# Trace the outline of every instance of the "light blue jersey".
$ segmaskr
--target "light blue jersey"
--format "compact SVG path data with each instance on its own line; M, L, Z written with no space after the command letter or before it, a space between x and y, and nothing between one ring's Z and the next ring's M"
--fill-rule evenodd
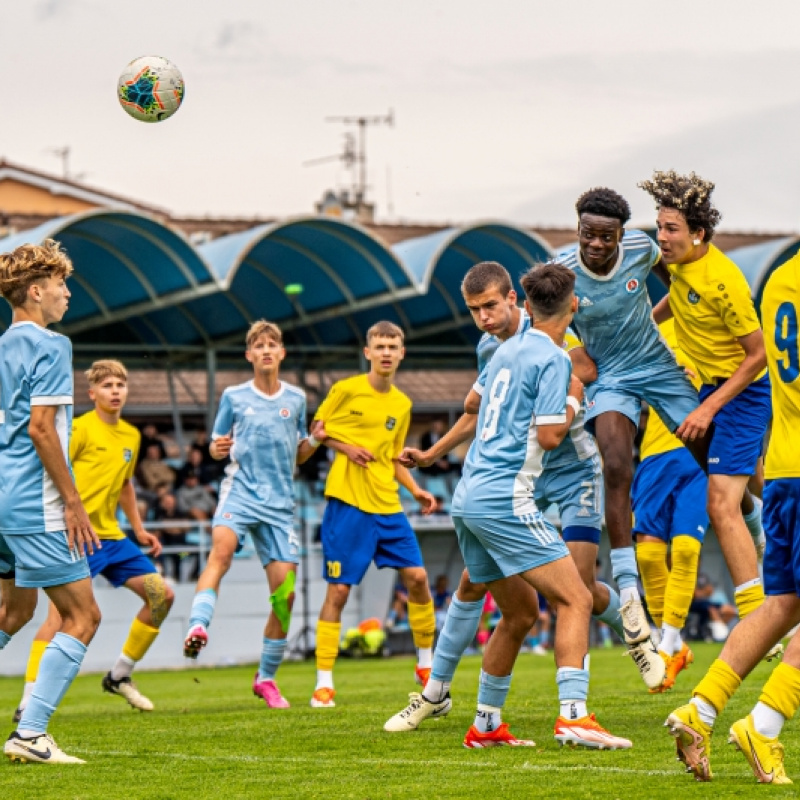
M674 356L661 335L652 317L652 308L646 288L646 280L652 268L660 259L660 251L656 243L645 234L638 231L626 231L621 241L617 262L608 275L602 276L595 275L583 264L578 246L572 251L559 257L560 262L572 270L576 276L575 293L580 303L572 322L589 355L596 363L600 382L607 375L651 374L654 366L676 363Z
M496 351L503 342L495 335L484 332L480 339L476 349L477 367L479 376L488 364ZM527 331L531 326L530 317L524 308L520 308L520 317L517 328L514 335L518 335Z
M293 480L298 444L306 435L306 399L303 391L282 381L280 390L272 397L260 391L250 382L227 388L223 393L212 433L212 439L229 434L234 438L230 456L231 460L220 488L219 503L214 517L223 524L233 515L240 514L282 527L290 526L294 505Z
M571 360L547 335L535 329L529 329L525 334L512 337L498 348L485 372L485 384L488 388L481 402L477 425L477 435L468 453L463 473L452 502L452 514L467 517L491 517L502 519L509 516L538 515L534 494L535 483L542 471L545 452L538 443L535 426L562 423L566 420L566 400L571 372Z
M26 321L11 325L0 338L0 535L10 535L65 531L66 526L63 500L39 458L28 431L32 406L56 406L55 425L64 456L67 463L73 411L72 349L69 339L31 322Z

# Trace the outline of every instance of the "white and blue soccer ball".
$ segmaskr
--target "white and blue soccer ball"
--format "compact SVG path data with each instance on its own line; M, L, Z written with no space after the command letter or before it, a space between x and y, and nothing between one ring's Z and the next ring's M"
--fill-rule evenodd
M168 59L158 56L144 56L131 61L123 70L118 82L118 99L124 110L136 120L151 123L160 122L167 119L175 113L181 105L184 97L184 81L180 70Z

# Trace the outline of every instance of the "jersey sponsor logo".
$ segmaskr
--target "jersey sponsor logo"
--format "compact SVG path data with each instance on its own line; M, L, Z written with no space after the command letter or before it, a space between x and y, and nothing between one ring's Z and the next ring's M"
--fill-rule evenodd
M639 281L635 278L631 278L626 284L626 291L631 294L635 292L639 287Z
M688 302L692 304L697 304L700 300L700 296L691 288L687 296Z
M287 408L281 408L279 412L280 417L284 419L288 419L289 418L291 413L289 409Z
M123 448L123 458L126 463L130 462L133 454L131 449L127 448Z
M359 417L363 416L363 412L354 409L350 409L350 414L352 415L359 416Z
M394 417L388 416L385 425L387 430L391 431L395 428L397 420Z
M244 413L244 416L255 415L255 412L253 408L248 406Z
M707 463L710 464L716 464L720 463L720 458L716 457L709 457Z
M582 307L588 307L593 306L593 303L589 297L584 297L580 299L579 306Z

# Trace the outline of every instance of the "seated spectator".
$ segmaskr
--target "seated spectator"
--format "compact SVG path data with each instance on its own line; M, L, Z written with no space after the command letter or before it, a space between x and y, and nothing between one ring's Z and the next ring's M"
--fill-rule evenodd
M160 445L152 442L147 448L145 456L139 463L137 470L138 478L144 489L150 492L155 492L161 486L165 485L171 488L175 482L176 475L174 470L162 460Z
M159 447L159 453L158 458L163 459L167 456L166 448L163 439L159 433L157 427L154 423L148 423L142 427L141 434L141 439L139 453L140 463L146 455L148 448L152 445Z
M431 590L435 614L437 631L442 628L452 598L452 594L449 589L448 578L446 574L441 574L436 577L435 583Z
M189 475L193 475L197 477L199 482L202 486L208 486L217 477L216 473L204 464L202 454L200 450L194 448L190 448L186 463L177 471L176 482L176 486L181 487Z
M178 512L183 515L195 520L206 520L212 518L216 505L216 500L209 486L200 484L200 469L199 467L185 473L182 485L176 490L175 495Z
M408 594L404 585L398 581L395 587L392 602L386 622L386 628L400 629L409 627L408 618Z
M699 571L693 600L689 610L689 614L697 614L699 618L698 623L698 637L703 638L703 631L707 629L714 641L721 642L726 640L729 632L729 625L738 615L735 606L729 602L722 591L715 588L709 576L705 573Z
M187 529L185 525L169 525L173 522L183 522L184 520L178 509L175 495L161 486L160 495L155 510L155 521L160 524L155 532L164 547L169 548L187 545ZM190 574L186 576L186 580L191 581L196 580L199 574L199 560L196 555L189 556L185 553L177 552L170 552L161 554L160 560L165 576L177 581L181 579L180 570L180 564L185 557L193 559Z
M427 451L446 433L446 423L441 419L435 419L431 424L430 429L424 432L420 438L420 450ZM454 471L453 465L447 456L445 456L427 467L421 467L419 468L422 473L430 475L444 475Z
M501 614L490 592L487 592L484 599L482 614L476 636L476 640L481 650L484 648L501 618Z

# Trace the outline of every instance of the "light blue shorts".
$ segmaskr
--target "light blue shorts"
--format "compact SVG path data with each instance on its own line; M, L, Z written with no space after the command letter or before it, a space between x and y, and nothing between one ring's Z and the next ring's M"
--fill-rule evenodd
M91 576L86 556L81 554L75 549L70 550L67 543L67 531L30 534L10 534L0 535L0 573L10 577L12 572L15 583L19 588L44 588L69 584Z
M248 533L251 538L257 554L264 568L273 561L297 564L299 560L299 540L290 519L286 525L271 524L255 518L240 511L229 510L215 516L212 521L212 527L223 526L232 530L238 537L237 553L243 548Z
M542 513L552 504L557 505L562 527L562 535L565 541L586 541L599 544L603 518L603 476L599 455L585 460L545 470L535 483L534 500Z
M641 412L642 401L646 401L656 412L670 431L674 432L691 412L699 406L698 394L681 367L676 364L664 365L651 371L622 376L603 375L586 387L586 407L585 428L594 435L594 419L602 413L613 411L623 414L638 428Z
M557 531L539 511L519 517L511 515L501 520L487 518L452 516L462 554L472 583L487 583L525 572L568 556L569 551Z

